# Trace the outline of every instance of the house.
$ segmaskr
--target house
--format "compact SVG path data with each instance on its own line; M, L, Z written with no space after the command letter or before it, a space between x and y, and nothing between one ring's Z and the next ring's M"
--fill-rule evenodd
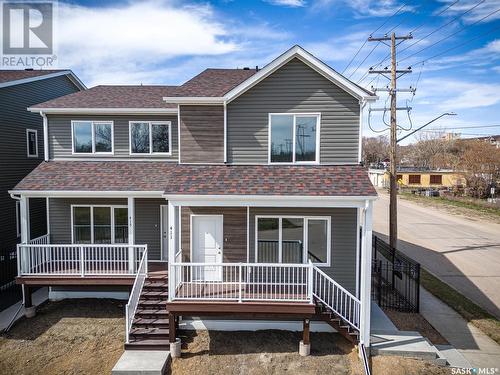
M16 244L20 242L20 210L19 201L12 200L8 193L10 189L37 166L44 158L42 119L38 113L27 112L27 107L37 103L79 91L86 88L70 70L0 70L0 125L2 129L2 136L0 140L0 212L0 274L0 310L17 301L20 296L16 293L11 293L17 271L16 262ZM33 238L46 233L46 216L45 199L40 198L26 200L30 218L27 223L27 230ZM17 221L11 219L17 217Z
M296 45L260 69L207 69L180 86L99 86L29 107L30 111L44 114L48 152L44 162L12 189L11 194L21 200L21 243L19 247L19 283L25 286L26 306L31 306L30 296L33 286L50 285L52 297L122 295L129 299L126 309L126 348L165 348L169 343L173 354L181 351L175 330L182 323L221 329L268 326L285 321L299 321L303 329L303 353L308 353L310 320L324 320L353 342L370 347L370 299L372 203L377 196L365 169L360 165L362 114L366 104L377 96L356 85L300 47ZM32 239L27 230L27 199L38 197L48 199L48 234Z
M465 179L460 173L453 170L448 170L442 169L434 170L414 168L408 168L399 168L397 172L397 179L398 183L401 188L425 188L423 189L434 188L439 189L446 188L450 188L458 186L463 186L465 183ZM384 169L369 169L368 173L371 181L374 186L381 188L388 188L390 184L389 179L389 172Z

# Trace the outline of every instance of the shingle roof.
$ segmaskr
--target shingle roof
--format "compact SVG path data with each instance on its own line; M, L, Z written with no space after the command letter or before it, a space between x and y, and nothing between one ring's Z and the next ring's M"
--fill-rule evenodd
M154 161L51 161L42 163L19 183L13 190L45 191L162 191L168 194L213 195L271 195L328 196L375 196L376 192L368 177L366 169L360 166L339 166L255 165L191 165Z
M0 83L10 82L23 79L37 77L54 73L69 71L70 70L0 70Z
M163 97L171 95L176 88L176 86L147 85L127 86L107 86L103 85L93 87L89 89L64 96L32 106L32 108L156 108L170 108L177 107L177 105L169 104L163 101Z

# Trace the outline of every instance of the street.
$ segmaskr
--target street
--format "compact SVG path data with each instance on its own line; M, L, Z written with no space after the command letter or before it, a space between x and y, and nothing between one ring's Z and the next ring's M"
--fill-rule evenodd
M398 249L420 263L425 268L453 287L498 318L500 318L500 224L496 224L476 218L470 218L451 214L442 209L421 206L403 199L398 200ZM389 197L387 193L379 191L379 198L374 205L374 231L381 234L388 235L388 226Z

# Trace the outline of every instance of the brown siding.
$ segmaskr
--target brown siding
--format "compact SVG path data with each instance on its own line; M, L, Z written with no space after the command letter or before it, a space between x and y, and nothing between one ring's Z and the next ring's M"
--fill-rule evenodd
M247 262L247 237L246 233L247 223L246 208L234 207L182 207L181 212L181 238L183 261L190 261L190 220L191 214L223 215L223 262Z
M180 141L181 163L224 163L224 110L223 106L179 106L181 123L180 130Z

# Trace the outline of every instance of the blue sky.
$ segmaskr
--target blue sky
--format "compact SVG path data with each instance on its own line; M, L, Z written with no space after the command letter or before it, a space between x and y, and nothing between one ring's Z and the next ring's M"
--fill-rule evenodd
M163 1L159 0L136 2L92 0L88 1L60 2L57 31L59 67L72 68L89 87L98 84L180 84L207 67L227 67L262 66L295 44L299 44L341 73L369 35L378 28L374 36L379 36L393 29L400 35L413 31L414 39L400 44L400 67L412 66L414 72L398 80L399 87L417 86L416 95L400 94L399 105L404 106L407 100L413 108L411 118L414 128L447 111L457 112L457 116L444 118L429 129L452 129L465 135L500 134L500 0L443 0L435 1L365 0L347 0L185 1ZM344 74L367 88L374 77L366 74L369 67L378 63L390 50L381 43L366 43ZM373 113L371 124L376 131L384 128L380 113ZM399 112L401 127L410 127L406 112ZM380 77L370 84L384 87L387 81ZM430 59L423 64L418 62L443 52L441 56ZM375 106L384 106L385 95L381 99ZM365 134L375 134L366 127ZM429 136L436 133L426 132L421 136Z

